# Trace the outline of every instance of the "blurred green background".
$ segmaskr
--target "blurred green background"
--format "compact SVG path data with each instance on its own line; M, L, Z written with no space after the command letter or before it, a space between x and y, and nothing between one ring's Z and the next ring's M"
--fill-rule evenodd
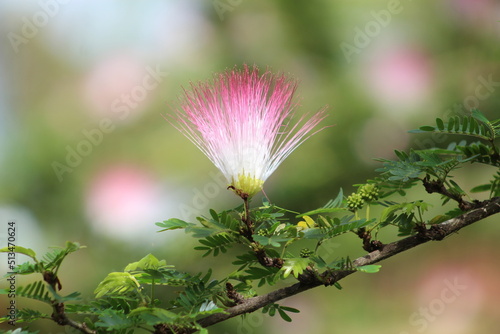
M203 258L192 250L194 242L181 233L156 233L155 222L174 217L192 219L210 208L225 209L240 204L235 196L225 189L220 174L204 155L160 116L173 111L183 87L243 63L283 72L300 80L300 113L313 112L328 104L330 115L325 123L334 125L311 138L293 153L266 183L266 192L272 202L300 212L324 205L342 187L347 194L354 190L353 185L375 176L376 157L390 158L394 149L423 148L444 144L451 139L409 135L407 130L477 106L491 119L500 117L500 83L500 2L493 0L401 1L304 1L226 0L76 1L50 0L28 1L6 0L0 1L0 193L1 243L5 243L8 219L17 221L17 243L40 252L71 239L89 247L71 256L60 272L65 294L80 289L87 298L108 272L120 270L150 252L183 270L197 272L215 264L219 276L234 270L226 259ZM319 288L282 302L301 310L290 324L255 313L214 327L211 333L407 333L496 333L500 324L499 252L497 246L498 218L494 217L445 240L416 249L384 262L379 275L357 274L343 281L343 290ZM363 255L359 240L349 234L331 244L331 257ZM460 172L456 180L467 189L487 179L492 169L476 168ZM32 325L43 333L72 333L47 321ZM410 201L426 195L418 189L407 196ZM444 212L436 194L433 214ZM7 258L1 257L2 276ZM2 295L1 310L9 302ZM18 307L29 303L19 298ZM27 281L19 277L18 286Z

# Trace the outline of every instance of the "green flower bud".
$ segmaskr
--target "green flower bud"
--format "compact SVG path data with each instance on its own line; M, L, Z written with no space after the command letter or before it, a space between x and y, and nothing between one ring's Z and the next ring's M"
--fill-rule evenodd
M363 200L368 202L375 201L378 199L379 195L380 192L378 187L374 184L365 184L360 188L358 192Z
M352 193L347 199L347 204L350 211L354 211L362 208L364 204L364 201L361 195L357 193Z
M300 257L305 258L307 258L311 256L314 252L310 250L307 248L303 248L300 252Z
M269 236L269 231L266 229L260 229L257 231L257 235L266 237Z

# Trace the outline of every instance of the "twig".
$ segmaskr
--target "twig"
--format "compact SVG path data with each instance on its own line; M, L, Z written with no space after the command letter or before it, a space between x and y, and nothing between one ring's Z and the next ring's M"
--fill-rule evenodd
M460 194L452 193L444 186L443 181L439 180L431 180L428 174L422 181L426 191L430 194L434 193L438 193L451 199L457 201L459 208L463 211L467 211L475 208L480 207L477 203L472 203L464 200Z
M52 303L53 312L51 317L58 325L63 326L69 326L74 328L85 334L96 334L97 332L88 328L84 322L80 323L69 318L67 316L65 312L65 307L64 303L60 303L54 300ZM56 274L50 271L44 271L43 276L44 281L50 285L54 291L61 290L62 286L60 281Z
M284 260L280 258L274 258L267 256L265 250L262 248L258 248L261 245L256 242L255 243L257 246L257 249L253 250L260 264L265 267L269 267L282 268L284 263Z
M233 285L229 282L226 282L226 294L229 299L233 300L235 304L241 304L244 302L245 298L239 293L235 290Z
M96 334L97 332L88 328L86 324L77 322L67 317L66 312L65 314L64 304L60 303L54 302L52 306L54 311L51 316L54 321L59 325L64 326L69 326L74 328L85 334Z
M364 228L360 228L357 233L358 237L362 239L363 241L363 249L368 252L371 252L377 250L381 250L384 246L384 244L378 240L371 240L372 237L370 232L368 231Z

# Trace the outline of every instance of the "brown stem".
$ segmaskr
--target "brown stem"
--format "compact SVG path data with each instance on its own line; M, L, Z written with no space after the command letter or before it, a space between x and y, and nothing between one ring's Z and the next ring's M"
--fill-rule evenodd
M272 258L270 257L266 254L264 249L256 249L258 250L254 250L256 256L260 264L265 267L271 267L282 268L284 261L283 259L279 258Z
M377 250L381 250L384 246L384 244L378 240L371 240L371 233L364 228L360 228L357 233L357 234L363 241L363 249L368 252L371 252Z
M428 174L422 181L424 186L426 190L429 194L434 193L438 193L456 201L458 203L459 207L462 211L468 211L472 209L482 206L476 202L473 203L463 200L462 195L450 192L444 185L444 183L440 180L431 180Z
M253 237L254 229L254 225L250 217L250 208L249 206L250 198L247 193L242 193L237 190L232 186L227 187L234 190L243 199L244 205L244 211L242 217L242 221L244 225L241 229L241 235L251 242L254 246L253 250L260 264L265 267L274 267L281 268L283 265L283 259L279 258L274 258L268 257L265 251L259 243L255 241Z
M235 304L241 304L244 302L245 298L239 293L235 290L233 285L231 283L227 282L226 285L226 294L229 299L233 300Z
M69 326L74 328L85 334L96 334L97 332L93 330L89 329L85 323L80 323L69 318L67 316L65 312L65 307L64 303L58 303L55 299L52 303L53 312L51 317L58 325L65 326ZM45 271L43 274L44 281L50 285L54 291L61 290L62 286L60 281L58 277L53 272L49 271Z
M93 330L89 329L85 323L80 323L68 318L65 312L65 308L64 303L58 303L54 301L52 305L53 307L53 312L51 316L54 321L59 325L64 326L69 326L74 328L85 334L96 334L97 332Z
M168 326L164 324L158 324L153 326L156 330L152 333L155 334L189 334L194 333L193 329L179 328L175 326Z
M246 193L245 193L231 185L226 189L230 189L232 190L240 197L241 197L244 203L244 210L242 218L242 222L246 225L242 228L240 233L251 242L253 242L254 241L252 236L253 234L253 224L250 218L250 211L249 206L250 196Z
M253 232L253 224L250 217L249 201L249 197L242 197L242 198L244 202L244 213L242 219L246 226L246 230L248 235L247 238L251 241L253 241L253 236L252 238Z

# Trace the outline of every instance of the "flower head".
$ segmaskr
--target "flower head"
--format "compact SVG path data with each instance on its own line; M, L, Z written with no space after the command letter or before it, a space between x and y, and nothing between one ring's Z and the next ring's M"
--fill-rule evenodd
M226 177L230 188L243 198L251 197L260 191L265 181L292 151L312 135L321 130L311 133L326 116L324 108L307 120L302 116L297 123L291 123L296 105L293 98L298 82L283 75L275 75L268 71L260 75L257 66L250 68L245 65L242 70L234 69L215 75L212 82L194 84L182 95L180 107L169 121L202 151Z

